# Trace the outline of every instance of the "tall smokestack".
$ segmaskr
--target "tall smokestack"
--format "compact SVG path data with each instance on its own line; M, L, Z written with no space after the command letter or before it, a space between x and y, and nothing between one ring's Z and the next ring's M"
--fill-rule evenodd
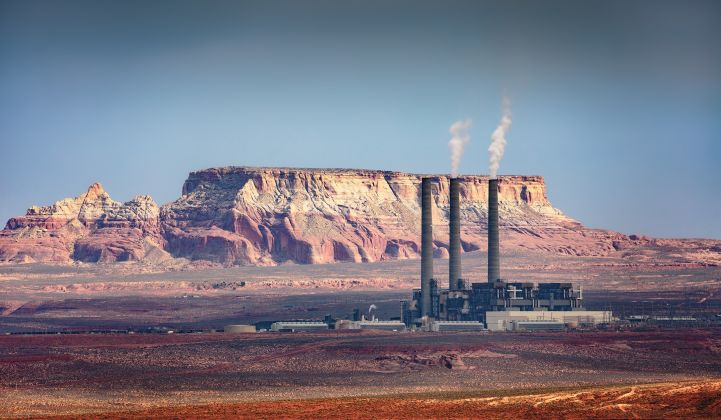
M460 223L460 196L459 191L460 183L458 178L450 178L450 201L449 224L449 289L454 290L458 289L458 280L462 278L461 267L461 254Z
M430 178L422 178L422 190L421 194L422 216L421 260L421 269L422 315L432 315L431 304L431 282L433 275L433 245L432 222L432 186Z
M489 179L489 194L488 229L488 282L492 283L501 278L500 277L499 246L499 230L498 225L499 221L498 214L498 178Z

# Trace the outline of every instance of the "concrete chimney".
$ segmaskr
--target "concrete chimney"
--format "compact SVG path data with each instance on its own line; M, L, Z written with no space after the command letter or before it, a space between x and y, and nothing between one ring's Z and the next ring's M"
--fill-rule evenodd
M430 178L422 178L421 185L422 227L421 250L421 293L422 291L421 313L423 316L432 314L431 301L431 282L433 275L433 245L432 222L432 186Z
M459 281L462 277L461 268L461 250L460 227L460 195L459 191L460 185L458 178L450 178L450 200L449 223L449 290L457 290Z
M488 234L488 282L493 283L500 279L499 244L499 235L498 196L498 179L489 179L489 187Z

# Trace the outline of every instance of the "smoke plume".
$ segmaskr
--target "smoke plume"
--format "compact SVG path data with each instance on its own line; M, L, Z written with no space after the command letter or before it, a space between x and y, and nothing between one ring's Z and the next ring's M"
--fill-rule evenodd
M470 137L468 131L470 129L472 122L469 118L463 120L459 120L455 122L450 126L449 131L451 135L451 138L448 143L451 155L451 173L452 177L457 177L459 172L459 167L465 144L469 143Z
M489 153L489 164L490 178L493 179L497 178L497 174L501 159L502 159L507 141L506 137L511 125L511 121L510 102L508 98L504 98L502 105L502 115L501 120L498 126L492 134L491 139L491 144L488 149Z

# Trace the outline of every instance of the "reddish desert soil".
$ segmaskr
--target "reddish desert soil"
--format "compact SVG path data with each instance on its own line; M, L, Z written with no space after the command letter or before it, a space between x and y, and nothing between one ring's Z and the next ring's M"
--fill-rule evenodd
M655 261L637 262L611 258L552 257L529 253L504 256L504 272L511 279L527 281L573 281L583 285L588 309L611 309L618 315L694 315L705 328L635 332L607 332L516 334L329 333L321 334L180 334L0 336L0 417L84 416L88 418L313 417L487 417L491 418L584 417L717 417L721 372L721 329L710 327L721 312L721 272L719 267ZM152 326L211 329L230 324L286 319L320 319L327 313L350 318L353 308L365 309L374 304L381 319L399 315L399 301L418 285L418 260L363 264L344 264L158 272L124 264L61 266L0 266L0 333L15 331L48 331L139 328ZM464 253L464 271L473 282L485 279L484 253ZM442 280L448 267L437 259L436 273Z
M562 418L569 419L606 418L610 419L695 418L715 418L721 416L721 381L682 382L627 386L603 387L535 393L502 393L469 394L464 396L434 395L358 398L343 398L232 404L213 404L209 405L151 409L133 412L109 413L81 416L86 419L119 419L240 418L267 419L290 418L313 419L323 418L390 419L441 418L532 419ZM51 418L73 418L60 416Z
M548 415L572 417L654 415L714 417L719 411L718 393L721 380L721 329L708 328L665 331L505 334L330 332L326 333L182 334L0 336L0 413L7 417L60 415L102 417L284 417L392 417L501 416L505 406L515 417Z

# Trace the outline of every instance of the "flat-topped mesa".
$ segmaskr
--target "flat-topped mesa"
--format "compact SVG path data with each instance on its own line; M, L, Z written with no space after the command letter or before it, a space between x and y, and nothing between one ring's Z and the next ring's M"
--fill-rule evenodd
M184 183L182 198L162 207L161 218L168 249L173 255L212 260L228 264L273 264L288 260L303 263L323 263L339 261L363 262L389 259L418 258L420 251L420 226L418 222L421 177L429 177L432 181L434 224L438 225L434 233L434 245L437 255L447 255L447 250L450 177L445 175L425 175L373 170L223 167L192 172ZM535 227L546 229L564 229L577 224L552 207L546 196L544 181L541 176L504 176L498 181L501 218L507 220L521 234ZM462 246L465 251L485 248L485 228L488 199L488 176L463 176L458 179L461 199Z
M199 187L242 188L248 180L252 179L257 190L262 192L280 188L288 190L321 190L325 188L331 193L337 193L332 184L340 183L349 187L361 188L361 192L392 193L405 200L416 200L419 189L420 178L429 177L437 186L436 192L441 194L435 198L439 204L448 204L448 191L450 187L450 175L434 174L415 174L392 171L353 169L274 168L256 167L220 167L191 172L182 189L182 195L190 194ZM544 177L536 175L509 175L499 177L499 200L511 203L522 203L541 206L551 206L546 195ZM461 199L488 203L488 176L478 175L467 175L458 177L462 185Z
M450 177L446 175L427 175L375 170L225 167L192 172L184 183L181 197L159 208L149 196L139 196L126 203L114 202L100 184L94 184L80 196L59 201L49 206L30 208L26 215L10 219L0 235L0 261L106 261L147 260L147 254L158 258L170 255L230 265L272 265L290 261L298 263L368 262L392 259L419 258L421 249L420 202L421 177L431 178L433 234L433 254L437 257L447 256ZM575 255L606 255L622 247L627 237L613 232L587 229L555 209L547 199L543 176L504 176L499 179L499 223L502 249L531 249ZM488 176L461 176L458 184L461 252L487 249Z

